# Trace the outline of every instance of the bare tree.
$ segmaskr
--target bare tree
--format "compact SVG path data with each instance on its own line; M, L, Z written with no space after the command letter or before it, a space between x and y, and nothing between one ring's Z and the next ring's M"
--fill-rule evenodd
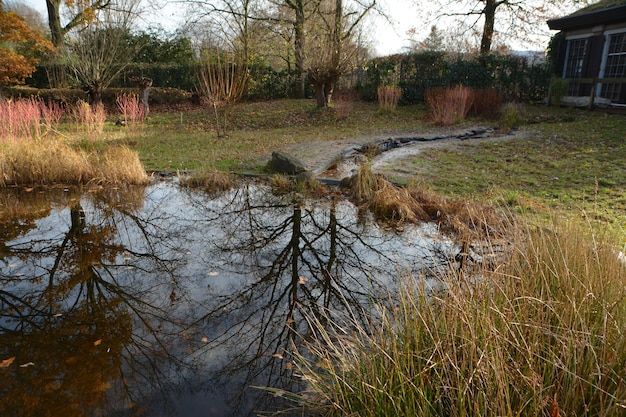
M308 71L309 78L313 83L315 90L316 102L318 107L326 107L330 104L334 87L340 77L347 69L358 48L354 41L359 28L365 17L376 5L376 0L372 0L368 3L354 2L348 6L344 6L344 0L326 0L319 6L318 18L313 22L317 25L310 30L312 40L311 44Z
M137 1L130 0L117 10L108 9L99 11L94 19L95 23L80 28L69 43L65 53L66 61L77 78L84 86L89 95L90 104L101 104L101 93L132 60L140 45L131 46L127 41L134 18Z
M529 34L537 33L538 29L544 27L547 19L567 13L577 7L581 7L589 2L585 0L557 0L553 1L543 0L439 0L437 5L436 20L446 17L453 17L471 21L469 26L473 27L482 23L480 50L480 54L486 54L491 51L495 33L499 33L521 41L527 40ZM431 2L418 1L419 5L430 6Z
M244 92L247 80L247 68L245 64L235 58L223 53L223 51L217 50L214 58L210 56L206 58L204 63L200 68L198 76L198 84L201 91L204 96L208 101L213 113L218 137L226 136L227 110L227 106L239 100ZM219 124L222 119L223 123Z

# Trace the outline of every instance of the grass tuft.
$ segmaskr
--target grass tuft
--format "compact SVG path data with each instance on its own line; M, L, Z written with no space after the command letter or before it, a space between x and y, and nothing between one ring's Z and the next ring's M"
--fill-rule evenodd
M384 85L377 88L377 96L379 105L379 109L386 112L392 111L396 109L400 100L402 96L402 90L400 87L388 85Z
M180 176L180 185L187 187L200 188L210 193L220 192L230 190L236 185L237 181L236 177L232 174L227 173L215 170L205 170L189 175Z
M435 124L442 126L450 126L463 121L467 115L471 107L471 91L468 87L459 86L446 88L438 87L430 89L425 92L425 102L430 112L430 115Z
M321 321L312 319L316 338L309 347L315 359L299 358L300 371L309 387L302 399L327 416L367 416L414 415L424 416L547 415L623 416L626 409L626 338L623 333L626 326L626 270L611 247L600 243L599 236L592 241L575 238L590 233L580 225L554 223L551 228L526 229L514 243L515 251L494 270L486 270L469 285L453 274L442 276L440 288L430 288L418 278L407 279L397 305L379 307L377 319L365 324L335 322L330 326L323 326Z
M149 179L135 152L123 147L113 147L103 152L90 154L83 150L74 148L67 144L58 140L47 141L19 142L4 147L0 159L0 186L17 185L85 184L89 182L95 182L99 184L145 184Z

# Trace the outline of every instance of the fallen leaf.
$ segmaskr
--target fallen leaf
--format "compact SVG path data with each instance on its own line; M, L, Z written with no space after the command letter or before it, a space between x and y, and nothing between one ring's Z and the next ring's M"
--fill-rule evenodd
M280 353L276 353L271 356L279 359L283 359L283 357Z
M219 275L219 272L215 271L212 271L208 272L208 275L211 276L215 276Z
M0 368L4 368L8 367L13 363L16 358L17 357L13 357L0 361Z
M307 277L301 276L299 278L299 284L305 284L309 279Z
M32 362L27 362L29 363L25 363L18 366L21 368L26 368L30 366L34 366L35 364Z
M97 346L101 344L102 343L102 339L100 339L96 340L93 344L95 346Z
M208 342L208 338L206 337L202 337L201 341L204 343L207 343Z

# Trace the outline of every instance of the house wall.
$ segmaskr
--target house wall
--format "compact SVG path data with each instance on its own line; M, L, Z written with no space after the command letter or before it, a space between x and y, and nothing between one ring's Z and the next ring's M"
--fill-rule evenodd
M614 24L606 25L597 25L593 27L567 31L564 31L565 39L560 46L557 61L556 73L560 76L566 78L566 70L569 57L568 45L568 41L579 39L588 39L586 56L582 65L582 70L578 77L583 78L597 78L602 76L606 55L608 51L608 39L611 34L626 32L626 21ZM570 82L570 94L577 96L586 96L591 95L592 85L588 83L580 83ZM626 85L622 85L622 92L617 102L622 103L626 103ZM600 85L595 92L601 96L602 88Z

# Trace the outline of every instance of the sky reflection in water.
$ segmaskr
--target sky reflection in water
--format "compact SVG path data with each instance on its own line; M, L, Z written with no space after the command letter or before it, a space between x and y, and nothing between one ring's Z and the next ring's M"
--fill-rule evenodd
M305 316L352 312L359 320L372 311L372 305L392 298L400 277L440 266L453 249L449 241L429 238L429 228L406 228L402 233L382 229L347 201L312 200L290 195L275 196L261 185L248 185L215 198L165 182L146 187L85 193L74 190L47 190L41 193L10 189L0 192L0 364L1 392L0 416L244 416L284 406L278 400L251 386L278 387L297 391L303 388L288 361L288 351L310 335Z

